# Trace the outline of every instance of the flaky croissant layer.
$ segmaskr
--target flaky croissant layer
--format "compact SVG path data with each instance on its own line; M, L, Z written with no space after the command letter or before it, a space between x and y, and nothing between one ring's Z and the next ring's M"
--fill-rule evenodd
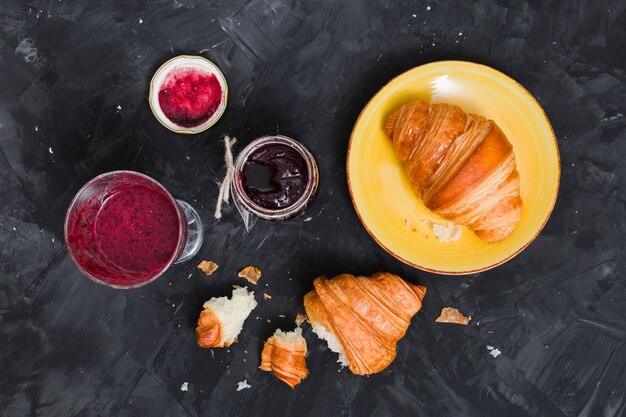
M260 370L271 372L278 378L293 388L308 376L308 370L306 364L305 357L307 353L307 346L306 341L302 335L301 327L297 327L293 332L284 332L279 328L265 343L262 352Z
M341 274L331 279L319 277L314 280L315 289L305 295L304 304L308 319L317 335L326 340L330 349L338 353L340 361L348 366L352 372L358 375L367 375L379 372L386 368L396 357L396 344L404 335L410 323L411 318L420 310L427 287L409 284L394 274L381 272L368 277L356 277L350 274Z
M392 111L385 124L384 132L392 141L396 153L403 164L412 187L428 208L450 221L467 226L475 232L478 237L490 243L501 241L510 235L520 218L522 211L522 201L520 197L520 182L512 146L495 122L474 114L466 114L459 106L442 103L432 104L422 101L415 101Z

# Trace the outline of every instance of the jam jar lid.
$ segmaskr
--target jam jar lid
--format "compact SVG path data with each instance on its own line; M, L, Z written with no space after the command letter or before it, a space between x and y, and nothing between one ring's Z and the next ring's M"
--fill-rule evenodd
M270 220L285 220L296 216L302 213L313 198L317 190L319 179L319 173L317 163L311 152L299 142L289 137L281 135L273 135L259 138L253 141L242 150L235 161L232 182L233 195L251 213L263 219ZM268 190L257 184L248 184L256 180L245 176L259 175L267 177L272 174L273 184L278 186L272 190ZM251 172L251 164L258 165L260 160L267 162L269 172ZM282 183L276 184L276 175L282 167L286 172L278 178ZM264 198L269 195L275 200L265 204ZM284 161L285 167L278 166L279 161ZM295 172L295 183L289 176ZM299 178L306 174L306 179ZM261 171L265 168L261 163ZM301 161L302 166L298 166Z

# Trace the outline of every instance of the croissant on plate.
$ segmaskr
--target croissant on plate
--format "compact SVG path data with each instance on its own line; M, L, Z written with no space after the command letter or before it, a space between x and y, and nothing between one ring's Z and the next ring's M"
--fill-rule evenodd
M442 103L432 104L422 101L414 101L395 110L389 116L384 127L384 133L392 140L395 151L405 168L411 186L427 207L447 220L466 226L473 230L479 238L491 243L501 241L511 234L521 216L522 208L519 177L512 146L495 122L478 115L465 113L459 106Z
M278 378L293 388L309 375L306 365L305 357L307 353L307 346L306 341L302 335L301 327L297 327L294 331L288 332L283 332L280 328L265 342L261 356L261 364L259 368L264 371L272 372Z
M396 344L404 335L410 323L411 318L420 310L427 287L409 284L394 274L381 272L368 277L356 277L350 274L341 274L329 280L324 276L314 279L314 289L304 296L304 306L313 330L318 336L326 341L330 349L339 354L339 362L348 366L353 373L359 375L368 375L379 372L386 368L396 357Z

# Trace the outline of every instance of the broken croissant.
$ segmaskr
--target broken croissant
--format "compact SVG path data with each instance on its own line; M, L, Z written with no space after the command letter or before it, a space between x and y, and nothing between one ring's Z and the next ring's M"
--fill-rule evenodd
M339 362L348 366L353 373L359 375L367 375L379 372L386 368L396 357L396 343L404 336L412 317L420 310L427 287L409 284L394 274L380 272L368 277L358 277L348 274L341 274L329 280L322 276L314 280L315 289L304 296L304 306L313 330L318 336L326 341L330 349L339 354Z
M465 113L459 106L444 103L432 104L422 101L414 101L394 110L389 116L384 127L384 134L391 139L397 155L404 165L411 186L426 207L448 220L468 227L474 231L478 237L488 242L498 242L509 236L520 219L522 211L522 201L520 197L520 182L512 146L495 122L478 115Z
M235 288L230 299L226 297L212 298L204 303L203 307L204 309L200 314L196 330L197 344L202 348L225 347L229 346L236 341L237 337L242 330L244 322L257 304L254 298L254 293L249 291L245 288Z
M284 332L279 328L265 343L262 352L260 370L271 372L278 378L293 388L308 376L308 370L306 366L305 357L307 353L307 346L306 341L302 335L301 327L297 327L293 332Z

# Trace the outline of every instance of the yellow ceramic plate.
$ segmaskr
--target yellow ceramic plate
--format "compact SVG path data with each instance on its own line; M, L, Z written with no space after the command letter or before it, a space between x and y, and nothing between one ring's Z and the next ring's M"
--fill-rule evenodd
M347 171L349 188L357 214L372 237L389 253L406 263L420 269L443 274L468 274L492 268L505 262L520 252L536 237L547 221L556 201L560 176L560 162L556 138L544 111L531 94L518 83L502 73L487 66L461 61L443 61L417 67L395 78L374 96L361 113L353 130L348 150ZM390 141L383 133L383 124L392 110L416 99L457 104L467 112L479 114L495 121L512 143L521 180L521 197L523 201L523 211L521 219L513 233L501 242L489 244L481 240L469 229L463 228L460 240L455 242L439 242L427 220L446 224L444 220L428 210L411 189L402 164L398 161Z

